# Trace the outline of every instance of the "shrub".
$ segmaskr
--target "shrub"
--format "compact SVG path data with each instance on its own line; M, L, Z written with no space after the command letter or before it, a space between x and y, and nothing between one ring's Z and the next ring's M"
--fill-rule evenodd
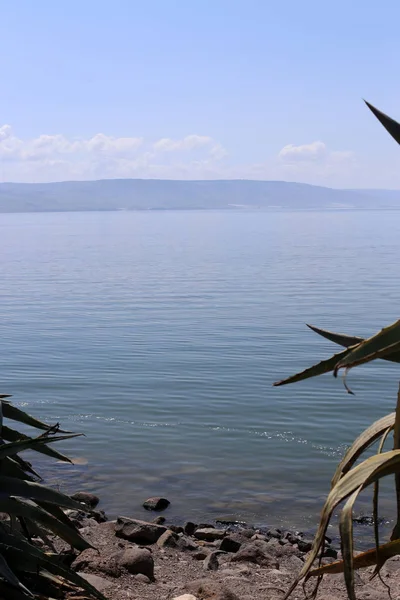
M374 574L379 574L380 569L388 558L400 554L400 388L399 390L396 411L378 420L360 435L346 452L333 477L329 494L323 508L319 525L312 549L299 575L285 596L285 600L290 596L299 583L313 577L317 578L315 594L322 577L326 574L343 572L349 600L356 600L354 584L354 569L375 565ZM346 348L337 354L293 376L273 384L278 386L296 382L332 371L335 376L343 369L345 385L348 392L352 393L346 383L346 373L353 367L378 359L400 362L400 320L368 339L329 332L309 325L315 332ZM374 487L373 496L373 507L375 547L354 557L353 520L353 507L361 491L371 485ZM378 514L379 480L388 476L394 476L397 511L396 523L389 542L380 545L378 527ZM326 565L314 567L315 560L322 555L326 531L335 508L344 501L339 523L343 560ZM370 109L395 140L400 144L400 124L367 103ZM369 447L379 440L379 446L376 454L355 465L358 460ZM393 450L385 450L385 443L388 437L393 432Z
M81 535L63 510L68 509L89 511L83 505L64 494L38 483L41 479L30 463L23 459L20 454L27 450L35 451L61 461L71 462L68 458L51 447L53 443L73 438L78 434L62 431L58 425L51 426L38 420L11 404L6 395L0 395L0 512L9 514L9 520L0 521L0 597L6 600L20 600L28 598L41 598L60 597L60 593L80 587L92 597L105 600L104 596L63 562L62 556L53 549L47 552L36 544L34 538L41 538L45 546L51 537L59 538L76 550L80 551L92 547ZM40 435L31 437L18 431L12 423L20 423L42 431Z

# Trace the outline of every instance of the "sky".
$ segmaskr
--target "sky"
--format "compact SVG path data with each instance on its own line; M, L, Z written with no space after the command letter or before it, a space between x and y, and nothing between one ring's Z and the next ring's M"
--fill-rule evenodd
M400 1L394 0L117 0L17 0L2 3L0 47L0 181L34 182L112 178L221 179L255 179L295 181L342 188L400 188L400 149L364 105L363 98L400 121Z

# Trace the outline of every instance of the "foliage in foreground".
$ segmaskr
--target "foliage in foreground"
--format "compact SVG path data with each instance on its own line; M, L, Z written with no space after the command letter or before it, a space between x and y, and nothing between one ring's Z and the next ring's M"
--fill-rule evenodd
M385 561L389 558L400 554L400 387L399 390L396 411L374 423L358 437L348 450L338 466L331 483L331 488L323 508L319 525L312 549L299 575L285 596L285 600L290 596L299 583L313 577L317 578L315 593L324 574L343 573L349 600L356 600L355 591L354 570L375 565L374 575L378 575ZM308 325L312 330L326 338L344 347L342 351L300 373L274 384L278 386L300 381L332 371L335 376L343 369L345 377L349 369L376 359L381 359L400 363L400 320L367 339L330 332ZM373 484L373 507L375 547L354 557L353 520L353 507L360 493ZM380 545L378 527L378 514L379 480L388 476L394 476L397 508L396 524L391 535L390 542ZM326 532L335 508L344 501L339 523L343 560L321 566L314 568L315 560L322 555ZM400 124L367 103L370 109L396 141L400 144ZM379 440L379 446L376 454L355 465L358 460L369 447ZM383 451L389 434L393 434L393 450ZM346 390L351 393L345 382Z
M0 395L0 512L8 514L9 520L0 521L0 597L5 600L24 600L29 597L45 600L60 596L69 591L81 588L92 598L105 599L95 588L66 565L54 548L52 538L58 537L76 550L81 551L91 546L81 535L64 511L65 509L86 510L82 504L63 494L39 483L40 477L34 470L30 463L21 458L20 453L27 450L35 451L61 461L71 462L68 458L51 447L53 443L75 437L77 434L61 431L58 426L50 426L32 417L9 402L6 395ZM30 437L13 428L16 422L25 424L43 432L36 437ZM40 538L50 551L43 549L33 542L33 538ZM5 420L11 421L7 426Z

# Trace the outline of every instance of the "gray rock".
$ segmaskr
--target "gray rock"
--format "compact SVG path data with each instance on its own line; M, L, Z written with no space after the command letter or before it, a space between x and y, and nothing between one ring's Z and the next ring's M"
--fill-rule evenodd
M223 584L217 581L202 579L190 583L186 586L186 590L197 598L201 598L201 600L239 600L236 594L232 592Z
M298 539L297 541L297 545L300 551L303 552L309 552L311 549L313 545L313 541L312 540L304 539Z
M152 520L152 523L160 525L163 525L165 523L166 519L165 517L161 516L157 516L156 518Z
M250 539L256 534L256 530L253 528L246 528L248 529L244 529L240 532L243 537Z
M99 554L96 550L89 548L80 553L80 554L72 564L71 568L77 572L89 570L90 571L101 572L111 576L112 577L119 577L121 573L121 570L117 562L115 555L110 553L103 554Z
M184 533L184 528L180 526L175 525L171 525L168 527L170 531L174 532L175 534L179 534Z
M208 528L202 528L195 530L194 537L199 540L202 540L211 542L222 539L225 535L225 530L206 527Z
M145 575L141 573L134 575L135 580L141 583L148 584L152 583L151 582L151 580Z
M231 553L236 553L240 548L242 544L230 536L227 536L222 539L220 546L220 550Z
M227 515L229 516L223 516L216 519L216 523L224 525L233 525L245 527L247 524L243 521L238 519L234 516L233 516Z
M91 508L95 508L98 504L100 500L99 501L99 497L91 493L85 491L81 491L76 493L71 496L72 499L78 502L84 503L86 505Z
M131 519L124 517L118 517L115 529L116 536L139 544L151 544L156 543L163 533L167 530L165 526L158 525L153 523L149 523L144 521Z
M260 534L256 534L249 538L253 541L259 540L268 541L268 539L266 535Z
M184 524L184 533L189 536L192 536L197 528L197 525L194 523L189 521Z
M99 576L82 572L78 572L77 574L84 579L98 591L101 593L105 592L113 583L109 580Z
M282 534L281 530L277 529L269 529L267 533L270 538L282 539Z
M160 548L169 547L177 547L177 536L174 532L170 530L166 530L159 538L156 543Z
M154 581L154 563L152 555L148 549L132 546L127 548L116 556L117 563L120 567L125 569L130 573L135 575L140 574L146 575L150 580Z
M159 497L153 497L148 499L143 503L143 507L147 510L152 511L161 511L166 509L170 505L170 501L165 498Z
M273 569L279 569L279 564L275 556L269 553L268 543L260 541L260 542L255 541L242 546L238 552L231 557L231 562L249 562L261 565Z
M178 548L182 551L195 551L199 549L198 545L195 543L189 538L185 536L179 536L177 543Z
M218 553L216 552L212 552L204 559L203 564L203 569L206 570L216 571L219 567L218 557Z
M338 556L338 551L335 549L329 546L325 548L322 554L322 557L325 558L331 558L336 560Z

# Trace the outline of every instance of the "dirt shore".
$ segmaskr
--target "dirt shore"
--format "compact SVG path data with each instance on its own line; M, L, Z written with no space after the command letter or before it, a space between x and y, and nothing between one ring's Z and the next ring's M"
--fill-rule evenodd
M149 521L144 521L122 517L114 521L99 522L83 515L73 515L82 533L95 548L70 557L73 569L85 577L111 600L250 600L281 600L302 567L312 542L299 532L290 532L277 529L260 530L234 523L216 523L169 525L167 520L149 511ZM372 568L356 573L356 594L358 600L400 600L400 556L388 560L381 572L382 581L377 577L371 580ZM325 577L320 586L317 598L321 600L343 600L347 598L341 574ZM322 562L334 562L339 552L327 541L327 550ZM305 597L304 591L300 585L292 595L293 600L299 600ZM308 594L312 591L315 581L307 583Z

